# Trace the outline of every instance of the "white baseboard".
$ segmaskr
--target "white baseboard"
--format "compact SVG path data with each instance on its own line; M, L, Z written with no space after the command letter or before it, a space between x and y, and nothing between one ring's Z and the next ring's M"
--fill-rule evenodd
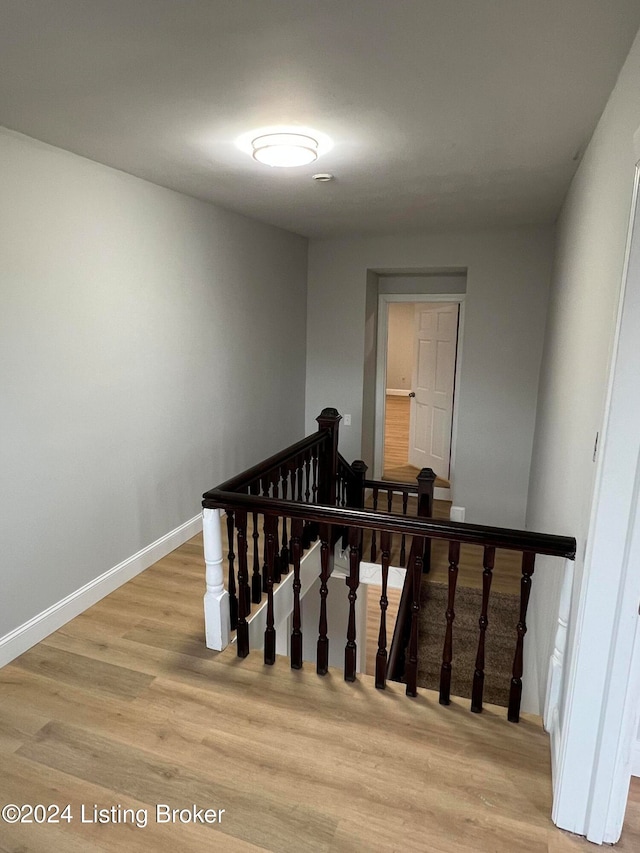
M119 564L113 567L7 634L0 638L0 667L5 665L110 593L158 561L202 530L202 515L199 514L168 533Z
M634 742L632 749L631 762L631 773L633 776L640 777L640 738Z
M387 388L385 392L387 396L397 396L408 397L410 393L409 389L406 390L402 389Z

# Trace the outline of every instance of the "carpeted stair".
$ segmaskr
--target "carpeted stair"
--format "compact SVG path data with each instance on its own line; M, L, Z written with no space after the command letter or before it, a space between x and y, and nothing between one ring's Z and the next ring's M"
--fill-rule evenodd
M492 592L489 599L488 626L485 644L485 678L483 698L485 702L507 706L517 633L516 628L519 616L519 596ZM421 589L421 606L419 627L418 686L438 691L446 624L447 596L448 592L446 584L429 581L425 576ZM479 635L479 620L482 602L482 590L458 587L456 592L453 631L453 650L451 694L470 699Z

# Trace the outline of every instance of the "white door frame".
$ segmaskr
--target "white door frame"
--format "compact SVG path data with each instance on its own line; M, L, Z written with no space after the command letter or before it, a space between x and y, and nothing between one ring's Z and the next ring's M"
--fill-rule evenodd
M640 396L637 385L640 374L640 348L637 343L640 326L640 215L637 211L639 171L637 167L612 363L609 382L581 588L562 710L557 766L554 778L553 821L560 827L582 835L597 843L616 843L621 833L628 793L633 747L637 737L640 711L640 638L638 612L640 595Z
M453 493L453 481L455 469L455 457L458 423L460 372L462 357L465 294L379 294L378 303L377 352L376 367L375 415L374 436L374 479L381 479L383 470L385 408L388 335L388 304L393 303L417 303L424 302L455 303L459 304L457 348L455 372L449 479Z

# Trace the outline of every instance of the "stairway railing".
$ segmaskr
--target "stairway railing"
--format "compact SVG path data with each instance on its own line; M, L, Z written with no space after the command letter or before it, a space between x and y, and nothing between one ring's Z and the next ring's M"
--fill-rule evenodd
M300 617L300 568L303 551L315 540L320 540L320 609L316 661L317 673L328 672L327 584L333 568L333 546L341 535L348 552L349 569L347 580L349 606L343 674L348 682L356 679L356 603L360 579L363 531L372 530L380 542L383 589L380 604L379 648L376 658L376 686L384 688L387 675L386 587L393 536L404 545L405 537L413 537L405 582L411 612L401 629L407 639L400 650L407 653L404 674L407 695L417 695L418 623L423 566L432 538L449 542L447 625L441 665L440 702L449 704L455 596L461 543L484 547L482 612L479 617L478 651L473 679L472 711L481 711L488 604L495 549L522 551L522 572L519 621L515 627L515 648L508 713L509 720L518 722L522 690L523 652L527 610L536 553L574 559L576 546L574 538L436 519L423 515L415 517L364 507L366 489L391 490L405 494L417 494L419 512L432 514L433 476L431 471L416 488L365 479L366 466L359 461L350 466L338 453L338 425L341 418L335 409L325 409L318 418L319 431L203 495L207 589L205 600L208 645L213 648L226 646L234 608L233 597L237 603L237 652L241 658L249 653L248 617L251 605L264 590L267 597L264 655L265 664L275 663L274 587L292 563L294 575L291 644L291 667L302 667L302 629ZM229 540L229 592L223 589L219 512L226 509ZM249 586L247 520L253 520L253 577ZM263 518L264 542L262 568L257 546L259 515ZM238 559L237 590L234 572L234 533Z

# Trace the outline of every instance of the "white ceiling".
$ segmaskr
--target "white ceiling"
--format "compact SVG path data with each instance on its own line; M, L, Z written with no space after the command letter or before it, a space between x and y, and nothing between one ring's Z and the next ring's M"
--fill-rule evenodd
M0 121L2 125L158 183L309 236L553 221L577 163L602 111L640 23L640 0L0 0ZM315 128L333 138L334 148L312 165L289 170L261 166L235 147L236 138L250 130L282 124ZM332 171L337 179L329 184L313 183L312 173Z

